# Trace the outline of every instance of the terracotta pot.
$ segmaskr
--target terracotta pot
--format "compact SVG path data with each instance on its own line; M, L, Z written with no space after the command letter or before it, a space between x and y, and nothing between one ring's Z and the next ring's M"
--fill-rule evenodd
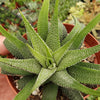
M3 79L0 78L0 89L1 87L0 92L0 100L13 100L13 99L16 95L18 91L16 89L12 82L10 77L6 75L2 75L1 73L0 77L3 77L1 78ZM88 34L85 39L84 42L85 44L88 48L99 44L99 42L90 34ZM68 32L70 32L74 26L75 25L65 24L64 25L66 28ZM99 52L95 54L96 56L95 63L96 63L100 64L100 52ZM8 91L10 91L9 94L8 96ZM26 38L27 38L25 34L24 36ZM4 81L6 83L1 83ZM9 86L9 90L8 88Z

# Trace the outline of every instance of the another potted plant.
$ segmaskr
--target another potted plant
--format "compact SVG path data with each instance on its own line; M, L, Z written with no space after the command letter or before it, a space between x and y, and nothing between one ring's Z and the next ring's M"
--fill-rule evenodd
M14 59L0 58L0 66L2 70L3 73L10 75L20 75L24 77L18 82L21 82L21 80L25 80L23 84L21 84L22 86L22 90L18 93L14 99L15 100L26 100L32 92L41 86L42 86L43 92L42 96L42 100L56 100L57 94L60 86L60 91L64 92L65 93L64 91L72 91L71 93L77 97L73 99L75 100L83 100L83 98L79 91L80 91L87 94L98 96L100 96L100 91L95 91L81 84L80 83L80 82L90 84L100 84L99 76L100 74L100 65L98 64L93 64L82 62L81 61L86 58L95 53L100 51L100 45L95 46L90 48L80 50L80 45L83 41L85 37L91 30L100 20L100 14L99 14L83 29L80 23L75 19L76 23L75 27L73 29L70 33L70 34L66 36L66 32L64 27L60 22L60 27L58 30L58 1L60 0L56 0L55 5L54 13L52 18L50 22L49 29L48 28L48 16L49 0L44 0L42 8L39 16L37 28L38 34L35 31L28 21L20 11L20 13L24 21L27 32L27 36L28 40L27 41L22 37L19 34L17 37L9 33L1 26L0 27L0 31L6 38L7 39L3 42L7 48L12 54L17 59ZM84 74L80 72L84 70ZM75 77L73 75L74 73Z

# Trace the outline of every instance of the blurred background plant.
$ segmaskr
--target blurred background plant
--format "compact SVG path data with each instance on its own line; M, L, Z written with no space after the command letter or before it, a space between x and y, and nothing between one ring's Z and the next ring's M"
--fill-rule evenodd
M69 13L69 9L73 6L75 6L77 2L82 1L80 0L60 0L59 5L59 19L62 21L64 21L67 17ZM50 3L51 3L50 10L50 18L53 12L54 4L55 0L51 0Z
M19 13L19 9L21 10L24 15L35 28L37 26L37 22L38 16L43 0L0 0L0 23L11 33L17 33L24 34L26 31L20 15ZM100 13L100 0L82 0L60 0L59 5L59 18L62 22L69 23L73 24L72 17L72 15L76 17L82 23L84 23L84 25L87 25L91 20L92 19L99 13ZM100 29L100 24L98 24L92 31L95 37L99 39L100 39L99 35L97 33ZM51 5L50 8L49 17L51 18L53 11L55 0L50 0Z
M63 22L68 23L74 24L73 23L73 21L72 18L73 20L72 16L76 17L79 21L85 25L87 25L99 12L100 14L100 0L96 0L98 1L94 0L92 2L89 0L83 0L86 2L78 2L76 5L76 6L71 7L69 11L70 14L69 15L65 21ZM100 23L98 23L96 27L92 30L92 34L100 41Z
M19 16L17 16L15 12L11 13L13 12L7 7L3 6L3 4L1 4L0 7L0 25L1 23L4 27L6 29L12 33L13 31L14 33L17 32L18 29L20 32L24 32L25 33L24 29L24 25L22 23L21 17L20 19ZM20 27L19 25L20 23Z
M35 28L37 21L38 17L37 17L39 13L39 12L42 2L41 0L34 0L36 1L30 0L0 0L0 25L1 23L4 27L5 28L9 31L11 32L9 33L19 33L23 34L27 31L25 31L24 23L22 21L21 17L19 13L19 8L22 12L26 17L32 25L34 25Z

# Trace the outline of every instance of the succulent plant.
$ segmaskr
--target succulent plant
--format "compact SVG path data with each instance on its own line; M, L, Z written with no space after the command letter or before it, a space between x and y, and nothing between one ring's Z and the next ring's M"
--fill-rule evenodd
M70 34L66 36L67 32L66 34L65 28L62 23L58 23L58 4L59 0L56 0L55 4L54 13L50 21L50 24L48 24L48 20L49 4L50 0L44 0L39 16L37 27L37 33L22 13L20 12L21 15L25 24L27 36L28 40L26 40L18 34L17 37L13 35L8 32L1 26L0 27L0 32L7 38L4 42L5 45L10 52L14 55L16 59L14 59L0 58L0 67L2 68L2 72L9 75L22 75L23 77L19 82L22 89L17 95L14 100L26 100L32 92L38 88L38 87L42 86L43 88L42 100L56 100L57 95L59 88L65 95L70 93L67 92L71 92L72 96L70 95L69 94L70 98L75 96L74 100L83 100L83 98L80 93L79 91L83 92L84 93L96 96L100 96L100 91L95 91L87 87L80 83L91 84L100 84L100 65L96 64L81 62L82 60L99 51L100 51L100 45L95 46L90 48L80 50L79 48L85 37L91 30L100 20L100 14L97 15L84 29L82 28L80 23L78 22L76 18L74 18L76 23L75 27L73 29L70 33Z

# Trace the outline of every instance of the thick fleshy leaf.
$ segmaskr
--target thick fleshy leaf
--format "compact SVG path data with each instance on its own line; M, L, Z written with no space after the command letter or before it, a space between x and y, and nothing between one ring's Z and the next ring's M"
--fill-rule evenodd
M18 69L14 67L12 67L12 66L5 63L0 62L1 72L2 74L13 75L11 76L15 75L19 75L26 76L24 75L29 75L32 74L28 72L20 69Z
M72 50L68 51L60 63L58 67L58 70L61 70L71 66L78 63L82 60L97 52L100 51L100 45L98 45L87 49L77 50Z
M33 56L36 58L43 67L47 67L49 64L49 62L47 61L52 60L42 55L31 47L31 46L27 44L28 47Z
M7 39L5 39L4 44L8 50L13 56L17 58L22 59L23 57L19 50L17 48L13 43L14 42L11 42ZM19 33L15 34L17 35L17 38L25 43L27 43L27 39L26 41Z
M27 32L27 34L31 40L32 45L36 51L45 56L50 57L51 57L51 50L42 39L39 35L40 34L37 34L33 28L23 14L20 12L21 15L25 24Z
M74 77L76 80L80 81L81 83L87 83L87 84L100 84L100 70L86 67L89 65L89 67L92 67L94 65L94 67L96 66L96 68L97 68L98 65L100 69L100 65L93 64L93 65L92 64L87 64L87 65L85 64L84 65L86 65L86 66L81 66L81 64L78 65L77 63L77 64L68 68L68 72L71 76ZM90 65L92 65L92 66L90 66Z
M51 20L51 24L49 30L49 31L46 42L49 47L54 51L60 47L60 40L58 30L58 4L59 0L56 0L55 3L54 15L53 16Z
M71 37L69 33L69 36L66 37L64 44L65 43L65 44L60 48L56 51L55 50L54 57L57 64L58 64L61 59L67 51L69 49L74 49L72 50L77 49L79 49L80 46L85 37L88 33L89 32L92 30L92 27L93 29L100 20L100 14L99 14L84 28L81 32L79 31L83 28L80 28L81 26L77 21L77 26L75 27L77 31L78 30L77 32L76 30L76 35L73 31L72 29L71 35ZM66 44L65 42L67 41L68 41ZM78 26L79 28L76 27ZM69 40L70 38L70 41L67 40Z
M94 96L92 95L87 98L85 99L88 100L99 100L97 96Z
M25 44L14 36L9 33L0 25L0 31L2 34L3 35L11 42L12 42L15 47L16 45L16 47L20 53L21 53L24 58L32 58L32 56L27 47L26 44Z
M66 38L67 34L67 30L63 24L59 19L58 22L58 31L60 39L60 43ZM49 21L48 26L49 29L51 24L51 23Z
M19 50L18 49L13 43L14 42L12 42L7 39L5 39L4 42L4 44L8 50L13 56L17 58L22 59L23 57Z
M84 100L83 97L80 92L74 89L68 88L61 88L63 95L68 97L69 100Z
M98 14L86 27L82 30L76 38L76 39L73 44L72 43L71 49L78 49L79 48L81 43L86 35L95 27L98 22L100 22L100 14Z
M87 100L100 100L100 97L95 96L91 95L88 97L87 96ZM96 90L100 91L100 87Z
M26 100L29 96L31 94L31 90L36 80L36 78L33 78L32 80L28 82L22 90L18 93L14 99L15 100Z
M70 47L73 41L74 42L73 40L72 40L70 41L69 41L64 45L60 48L58 49L53 53L55 61L56 61L57 65L58 65L58 64L62 58L66 53Z
M83 62L81 62L77 64L74 66L79 66L88 68L98 70L100 70L100 64L89 63Z
M79 22L75 17L73 17L75 24L75 26L67 37L63 40L61 44L63 45L73 38L74 36L82 30L81 24Z
M41 10L39 14L38 22L37 27L39 35L41 36L44 41L46 40L48 33L48 19L49 5L49 1L51 0L44 0L43 3Z
M22 36L20 33L17 33L16 36L17 38L25 43L27 43L27 40L23 37Z
M32 80L34 76L32 75L26 75L28 76L23 76L22 78L17 81L18 87L18 89L22 90L28 82Z
M75 89L87 94L98 96L100 96L100 92L98 91L93 90L81 84L69 75L65 69L64 71L60 71L55 73L50 79L51 81L58 85L62 87Z
M67 31L65 27L61 21L58 21L58 31L60 39L60 43L65 39L67 35Z
M81 29L82 31L81 25L78 21L78 20L74 18L76 22L76 24L74 28L70 33L64 40L62 44L63 44L63 46L58 49L54 52L54 58L57 64L58 64L61 59L68 50L68 48L69 50L72 44L73 44L75 39L76 39L76 37L78 34ZM67 42L68 43L66 43L66 42ZM65 43L65 44L64 44L64 43Z
M42 100L56 100L57 95L58 91L58 86L52 83L48 83L50 84L45 85L43 89L43 92L42 97L43 95Z
M2 67L4 69L5 67L5 70L9 70L11 71L10 72L14 70L10 70L12 68L20 69L31 73L38 74L40 72L41 68L40 64L34 59L10 59L4 58L0 58L0 64L4 64L1 66L0 67ZM6 67L7 64L9 67ZM17 71L16 69L15 71ZM7 71L7 72L8 72L9 71ZM13 73L14 73L15 72L13 72Z
M35 83L32 89L32 92L38 88L40 86L47 80L55 73L56 69L57 68L49 69L42 68Z

